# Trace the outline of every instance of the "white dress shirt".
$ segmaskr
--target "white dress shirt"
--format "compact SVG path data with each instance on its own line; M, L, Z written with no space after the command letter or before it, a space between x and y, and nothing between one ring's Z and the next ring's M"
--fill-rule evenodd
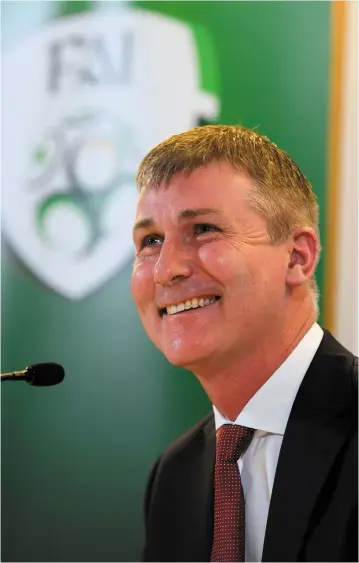
M250 400L234 422L228 420L213 406L216 430L224 424L236 424L256 429L253 438L247 450L238 462L245 498L245 513L246 517L245 538L245 560L251 562L261 562L269 506L278 459L283 437L293 403L303 378L318 348L323 336L323 330L315 323L284 362Z

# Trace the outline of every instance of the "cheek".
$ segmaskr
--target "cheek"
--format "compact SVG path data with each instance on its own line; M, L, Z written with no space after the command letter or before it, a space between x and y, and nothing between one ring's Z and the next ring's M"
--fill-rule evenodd
M142 308L146 305L153 300L154 291L154 287L153 268L150 263L135 263L133 269L131 279L131 290L133 298L137 307Z
M266 293L273 286L279 291L284 288L285 264L282 254L274 247L267 246L254 248L246 247L242 250L224 241L215 242L203 245L199 251L199 257L204 268L207 272L221 283L230 294L238 292L243 296L243 291L249 291L259 296L260 291Z
M199 251L199 257L203 266L208 273L223 284L231 281L239 275L244 276L246 271L245 264L245 260L242 254L232 246L227 243L220 241L211 243L202 246Z

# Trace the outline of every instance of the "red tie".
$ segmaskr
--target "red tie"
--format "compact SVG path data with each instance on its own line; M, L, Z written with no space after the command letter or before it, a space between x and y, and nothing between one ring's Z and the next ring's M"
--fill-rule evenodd
M237 462L248 446L255 430L237 425L224 424L217 432L214 499L214 532L211 558L211 562L238 562L245 561L245 504L241 478Z

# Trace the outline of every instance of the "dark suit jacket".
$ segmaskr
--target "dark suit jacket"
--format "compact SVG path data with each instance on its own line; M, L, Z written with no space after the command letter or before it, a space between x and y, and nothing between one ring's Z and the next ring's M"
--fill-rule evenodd
M358 482L357 425L357 359L337 342L329 333L325 332L322 342L304 378L294 402L283 439L274 482L266 529L262 561L358 561L358 537L357 486ZM213 478L215 455L215 433L214 418L211 414L168 448L154 466L148 484L145 501L146 535L144 554L144 561L209 561L212 543L213 523Z

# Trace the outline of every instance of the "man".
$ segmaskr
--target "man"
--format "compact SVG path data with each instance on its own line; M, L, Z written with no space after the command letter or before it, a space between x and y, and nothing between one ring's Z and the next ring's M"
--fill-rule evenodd
M136 252L131 291L147 334L170 362L194 372L213 405L213 413L170 447L157 462L151 474L146 493L146 536L144 557L145 561L357 561L357 392L357 359L317 324L317 292L314 276L319 256L318 206L310 184L289 156L264 137L248 129L231 126L203 126L169 138L153 149L143 160L138 170L139 197L134 235Z

